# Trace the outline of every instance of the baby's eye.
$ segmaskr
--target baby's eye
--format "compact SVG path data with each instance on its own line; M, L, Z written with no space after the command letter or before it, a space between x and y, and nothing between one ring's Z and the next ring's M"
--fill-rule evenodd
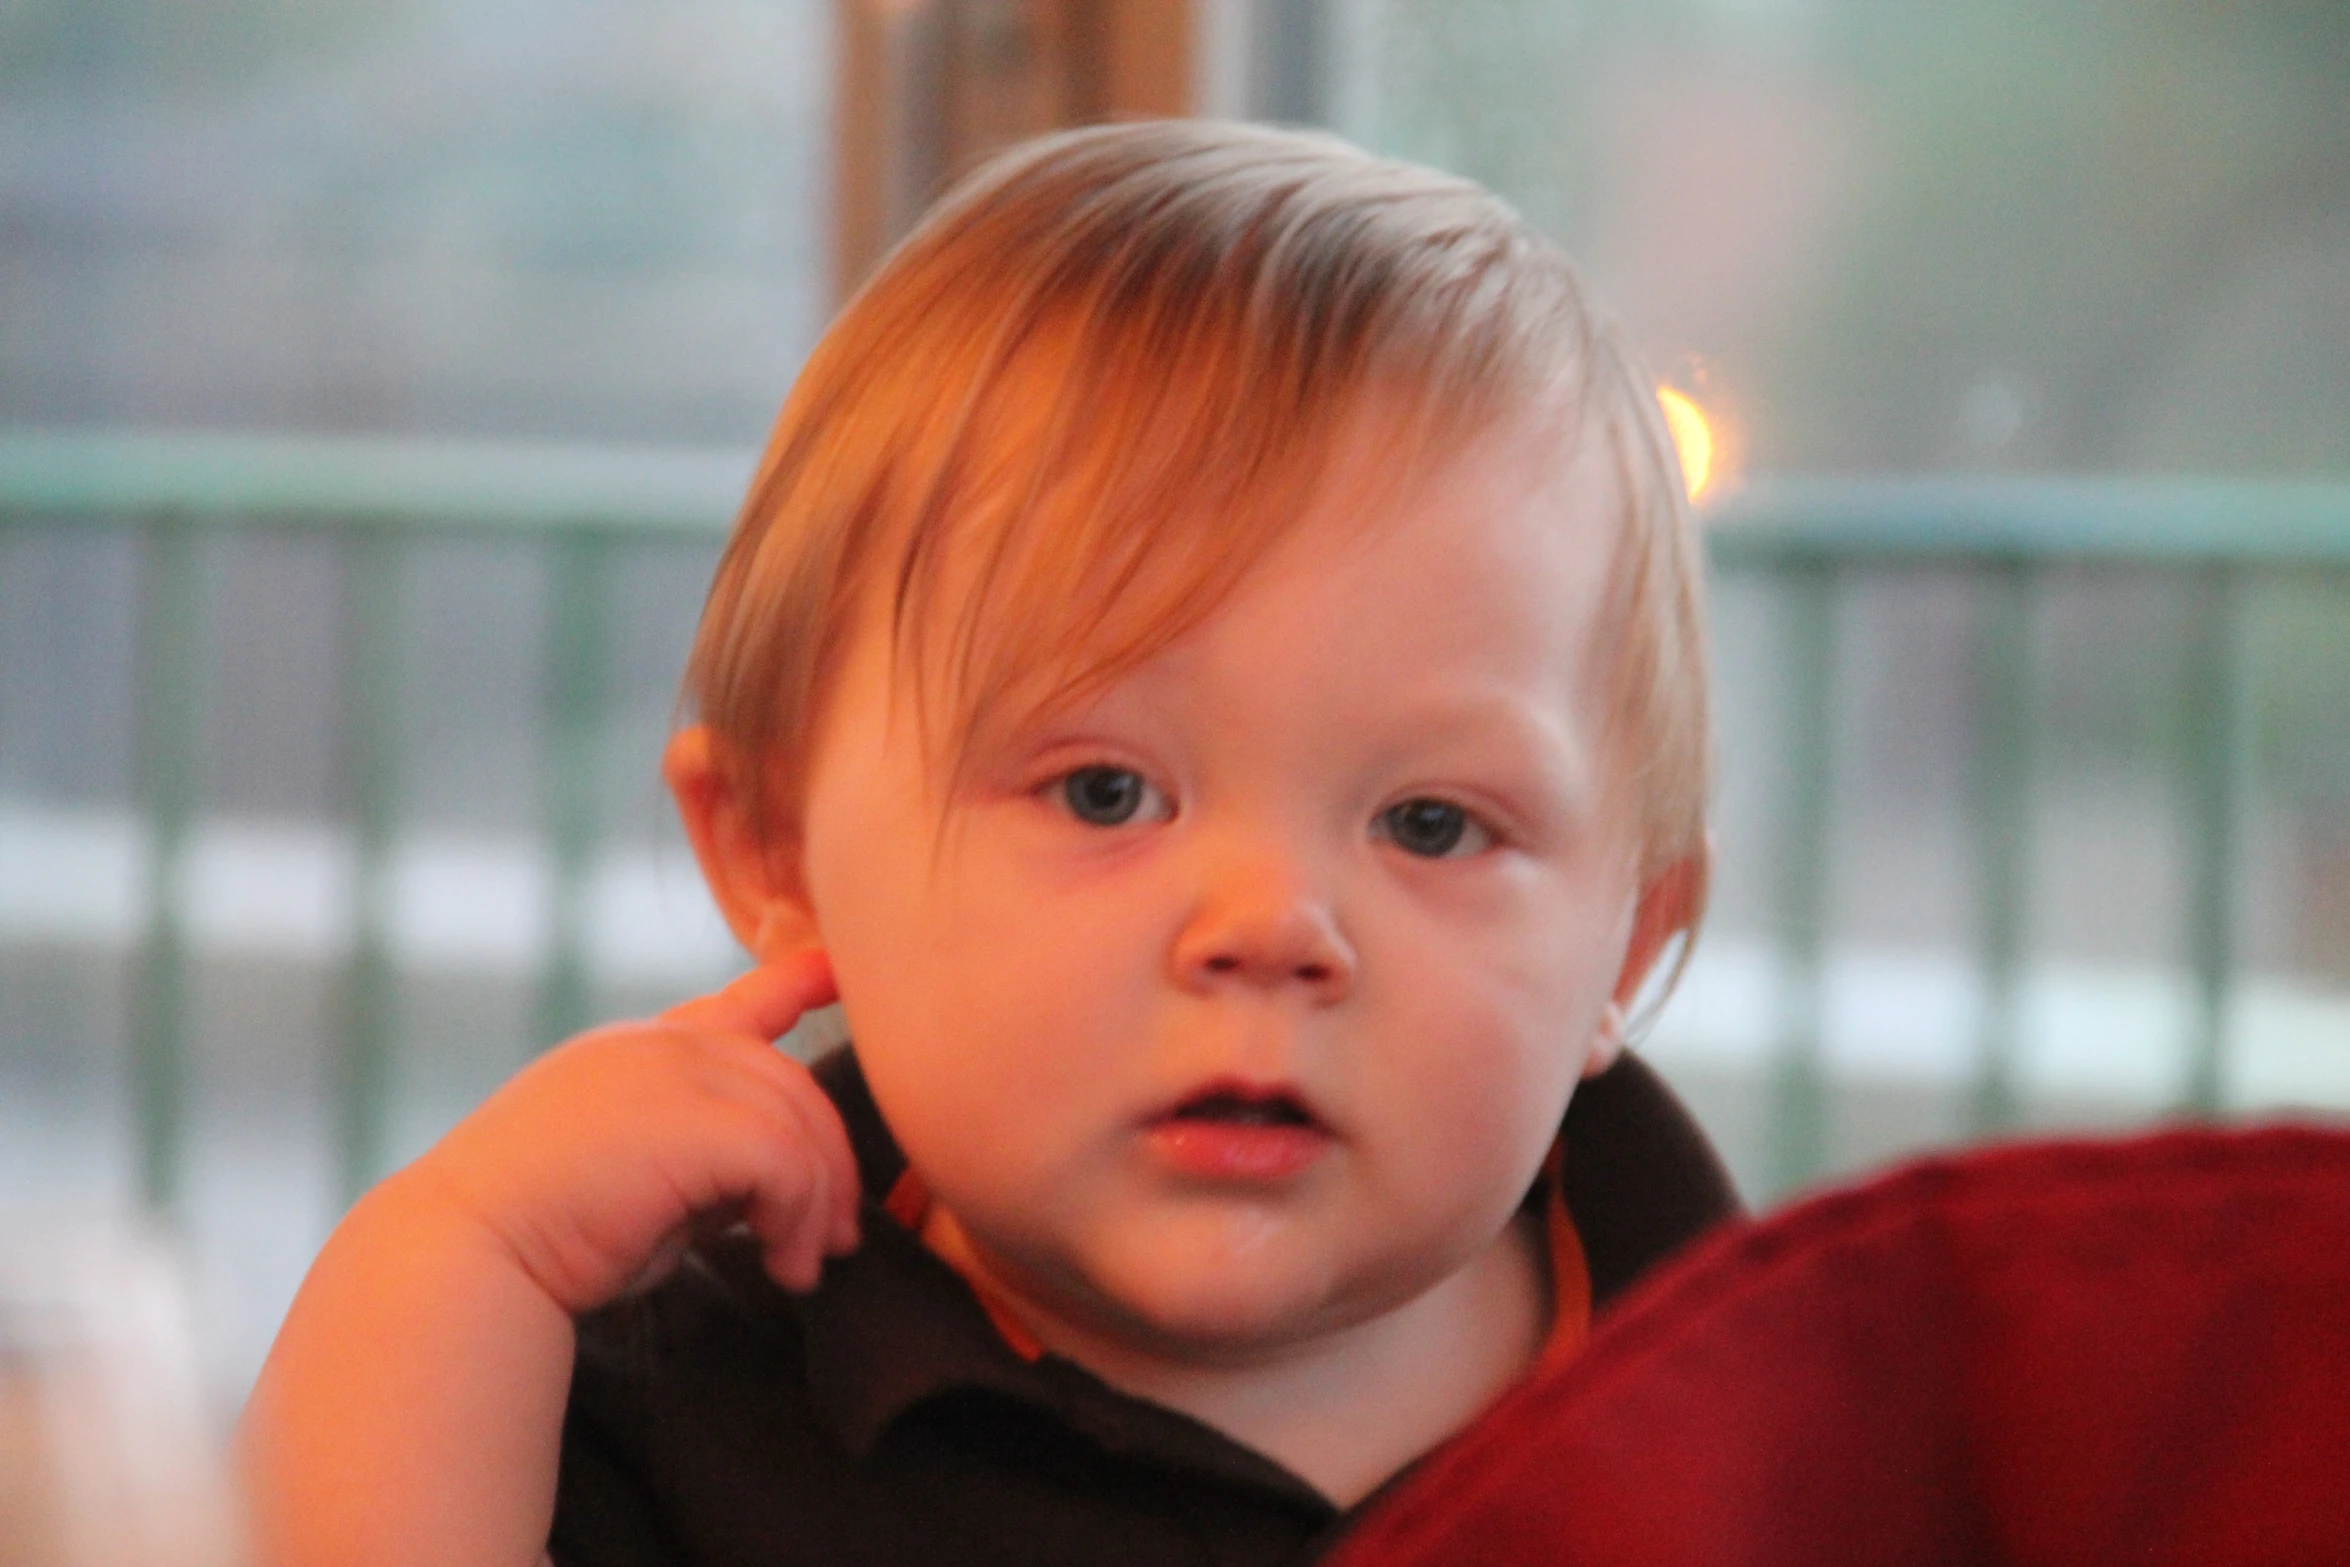
M1460 806L1438 799L1417 797L1387 808L1378 819L1378 831L1408 853L1423 857L1440 858L1477 853L1491 846L1491 834Z
M1091 765L1075 769L1061 780L1060 791L1070 811L1081 821L1101 827L1121 826L1145 812L1154 821L1169 814L1157 790L1131 769L1105 765Z

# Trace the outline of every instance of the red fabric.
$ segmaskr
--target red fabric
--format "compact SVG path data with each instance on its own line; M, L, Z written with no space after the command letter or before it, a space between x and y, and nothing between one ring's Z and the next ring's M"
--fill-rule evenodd
M1812 1564L2196 1564L2350 1562L2350 1134L2286 1128L2244 1133L2184 1131L2124 1144L2028 1144L1921 1165L1710 1238L1603 1319L1581 1358L1538 1375L1383 1499L1332 1558L1347 1567L1540 1562L1808 1567Z

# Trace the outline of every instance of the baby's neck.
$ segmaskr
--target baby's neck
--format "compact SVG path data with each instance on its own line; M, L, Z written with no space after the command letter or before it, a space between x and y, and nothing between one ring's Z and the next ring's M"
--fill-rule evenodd
M1146 1351L1006 1302L1045 1348L1086 1367L1114 1387L1183 1412L1282 1464L1340 1506L1351 1506L1477 1416L1533 1366L1550 1329L1550 1285L1538 1217L1521 1212L1484 1252L1434 1287L1379 1317L1271 1355L1235 1364L1206 1363ZM980 1268L952 1220L933 1209L924 1239L968 1276Z

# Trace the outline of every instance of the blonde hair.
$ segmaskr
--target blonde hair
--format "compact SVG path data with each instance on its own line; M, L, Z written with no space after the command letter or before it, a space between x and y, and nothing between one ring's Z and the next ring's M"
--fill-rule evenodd
M817 346L784 406L712 586L687 673L685 703L711 728L728 783L766 842L797 816L808 740L860 617L888 613L896 655L940 754L955 764L994 727L1099 689L1199 625L1282 536L1346 423L1373 406L1402 410L1401 461L1443 455L1513 415L1555 406L1571 416L1575 438L1611 442L1627 496L1613 607L1621 617L1614 721L1629 744L1644 876L1702 848L1710 771L1700 562L1676 458L1653 395L1618 328L1594 308L1568 259L1494 196L1469 182L1367 155L1329 136L1172 120L1073 130L1018 147L970 176L891 255Z

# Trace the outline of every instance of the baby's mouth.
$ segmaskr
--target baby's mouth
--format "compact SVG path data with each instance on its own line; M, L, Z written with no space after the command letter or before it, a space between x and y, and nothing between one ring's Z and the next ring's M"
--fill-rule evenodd
M1269 1095L1249 1095L1228 1088L1179 1103L1169 1121L1221 1121L1230 1125L1314 1125L1314 1113L1283 1092L1273 1092Z
M1212 1083L1178 1102L1148 1123L1148 1143L1163 1166L1183 1180L1220 1186L1281 1187L1313 1166L1332 1145L1332 1133L1302 1095L1284 1086L1225 1082Z
M1318 1121L1302 1103L1283 1090L1253 1091L1220 1087L1179 1103L1164 1119L1174 1122L1218 1123L1247 1127L1318 1127Z

